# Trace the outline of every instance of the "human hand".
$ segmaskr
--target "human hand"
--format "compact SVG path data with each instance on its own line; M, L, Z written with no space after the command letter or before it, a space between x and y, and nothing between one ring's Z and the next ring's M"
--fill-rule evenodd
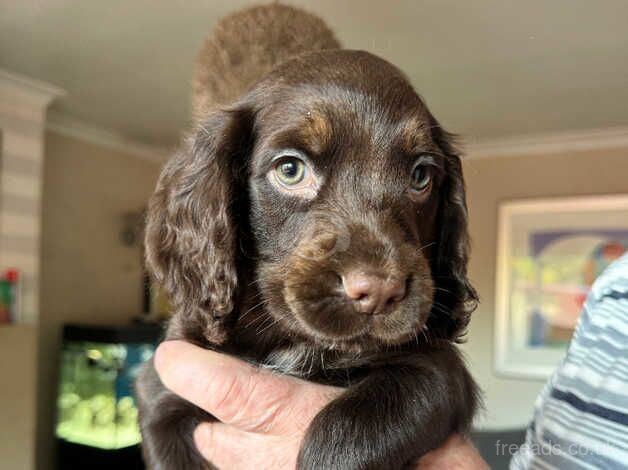
M219 468L232 469L294 469L301 443L312 418L327 404L341 393L343 389L315 384L288 376L279 375L256 367L236 358L198 347L182 341L169 341L161 344L155 354L154 364L162 382L168 389L210 413L220 421L199 424L194 434L195 443L203 457Z
M490 470L489 466L480 455L478 451L472 443L459 435L452 435L443 446L426 454L420 459L416 468L418 470Z
M236 358L198 347L182 341L169 341L161 344L156 351L154 363L161 380L168 389L212 414L220 421L199 424L194 434L195 442L201 454L219 468L240 469L294 469L303 437L314 416L329 402L342 393L342 389L320 385L258 368ZM489 468L472 444L458 435L454 435L441 447L423 456L416 465L418 470L444 469L453 470L484 470Z

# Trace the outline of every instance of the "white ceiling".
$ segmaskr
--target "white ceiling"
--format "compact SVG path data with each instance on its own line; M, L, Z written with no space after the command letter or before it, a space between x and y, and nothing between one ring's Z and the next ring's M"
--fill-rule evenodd
M324 18L347 48L365 49L383 56L405 70L442 123L471 140L496 138L516 135L628 125L628 1L624 0L381 0L290 0L285 3L300 5ZM176 141L189 116L189 83L195 54L204 37L219 17L252 2L244 0L217 1L205 0L0 0L0 67L60 86L69 92L52 109L82 121L119 132L132 139L151 144L170 145Z

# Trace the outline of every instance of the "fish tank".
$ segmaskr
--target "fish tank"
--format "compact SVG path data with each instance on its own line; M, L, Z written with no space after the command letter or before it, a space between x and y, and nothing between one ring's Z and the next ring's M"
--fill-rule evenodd
M114 464L119 469L143 469L140 447L141 438L137 419L138 411L134 388L134 383L141 365L151 357L163 331L159 326L136 325L115 327L101 326L65 325L63 332L59 384L57 399L57 416L55 433L59 447L58 469L83 468L110 468Z

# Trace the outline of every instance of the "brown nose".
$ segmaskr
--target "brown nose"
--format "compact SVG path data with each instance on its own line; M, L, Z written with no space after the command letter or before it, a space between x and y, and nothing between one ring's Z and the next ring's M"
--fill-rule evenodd
M404 279L394 278L386 278L376 275L357 271L351 272L342 277L343 286L346 294L353 302L356 310L362 313L371 315L383 313L386 308L401 300L405 295L406 287L406 283Z

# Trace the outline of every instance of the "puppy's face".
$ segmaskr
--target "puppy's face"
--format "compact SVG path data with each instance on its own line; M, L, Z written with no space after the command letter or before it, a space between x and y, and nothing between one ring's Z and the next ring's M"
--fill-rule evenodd
M195 136L165 166L149 206L146 239L147 264L172 299L176 315L170 327L174 335L217 343L224 342L252 299L275 319L268 327L279 336L294 333L329 348L345 350L373 350L426 336L453 340L463 333L477 297L466 276L468 245L466 208L461 163L447 135L400 72L389 63L369 54L355 51L327 51L301 56L282 64L231 107L210 113ZM251 283L251 270L257 278Z
M435 283L431 267L438 235L437 224L441 188L445 175L446 157L432 137L433 122L429 113L412 89L396 75L392 83L365 83L363 78L346 77L342 80L322 80L315 83L295 83L276 92L277 98L258 112L255 144L250 162L249 192L251 200L251 220L258 253L258 283L269 313L285 327L311 336L316 342L339 349L372 349L413 339L420 334L433 307Z

